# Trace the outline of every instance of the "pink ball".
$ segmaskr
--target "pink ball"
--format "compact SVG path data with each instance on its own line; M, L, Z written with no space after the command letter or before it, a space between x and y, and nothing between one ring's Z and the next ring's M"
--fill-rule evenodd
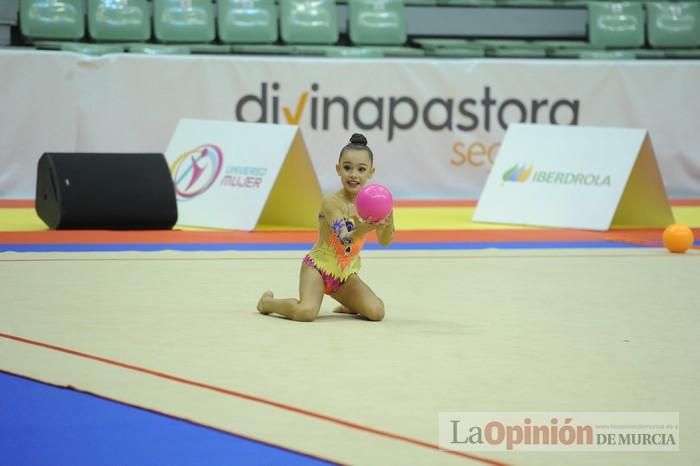
M363 187L358 193L355 200L357 210L360 217L366 221L375 222L385 219L391 214L393 207L393 198L391 192L383 186L378 184L371 184Z

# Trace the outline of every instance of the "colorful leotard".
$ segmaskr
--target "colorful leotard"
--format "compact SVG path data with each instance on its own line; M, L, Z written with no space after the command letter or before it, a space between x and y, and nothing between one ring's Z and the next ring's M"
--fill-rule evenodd
M343 218L336 219L329 223L321 212L319 216L319 239L303 260L305 264L315 267L321 274L325 284L325 294L334 294L338 289L351 275L360 271L361 261L359 254L364 244L364 238L343 242L340 235L341 231L346 228L349 233L355 229L358 219L349 215Z

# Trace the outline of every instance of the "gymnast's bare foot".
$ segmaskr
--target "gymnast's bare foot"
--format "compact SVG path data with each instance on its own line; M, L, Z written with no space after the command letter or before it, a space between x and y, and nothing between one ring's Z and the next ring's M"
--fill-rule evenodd
M356 314L358 313L342 305L340 305L333 310L334 313L349 314Z
M270 313L263 310L263 306L265 302L266 301L273 298L273 292L269 290L263 293L257 305L257 310L261 313L265 315L271 314Z

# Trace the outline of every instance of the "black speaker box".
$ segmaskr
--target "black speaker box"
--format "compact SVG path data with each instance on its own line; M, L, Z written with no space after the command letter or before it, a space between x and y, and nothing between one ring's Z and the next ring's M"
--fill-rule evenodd
M174 186L166 159L163 154L69 153L43 153L38 164L35 206L38 216L52 229L99 229L122 230L171 229L177 221L177 206Z

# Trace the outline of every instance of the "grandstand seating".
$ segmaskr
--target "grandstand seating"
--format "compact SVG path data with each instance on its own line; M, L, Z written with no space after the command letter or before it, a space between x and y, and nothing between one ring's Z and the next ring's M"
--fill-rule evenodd
M5 35L13 28L18 29L12 44L90 54L129 52L140 53L215 53L311 55L333 57L410 57L477 58L481 57L618 59L663 58L681 59L700 58L700 1L520 0L110 0L4 0L0 12L0 27L7 23ZM15 8L17 21L2 20L13 15L7 8Z
M153 13L154 35L157 41L163 43L210 43L216 38L214 4L209 0L153 0Z
M407 39L406 26L405 6L402 0L353 0L349 5L349 34L351 43L361 45L404 45Z
M651 47L658 48L695 48L700 47L700 2L684 2L654 1L646 4L648 19L648 40Z
M220 40L225 43L250 44L272 44L278 40L278 22L279 18L278 7L274 0L217 0L217 18L218 32Z
M589 4L589 36L591 44L609 48L634 48L642 46L645 40L645 23L643 5L638 2L605 2L597 1Z
M64 0L56 1L34 0L22 0L20 8L20 26L22 34L27 38L36 39L71 40L78 40L83 38L85 34L85 9L83 0Z
M122 0L118 1L88 0L87 16L89 36L97 42L141 42L148 41L151 36L151 7L147 0Z
M337 11L334 0L285 0L280 5L281 14L280 23L280 29L282 40L289 44L318 44L331 45L337 43L339 38Z

